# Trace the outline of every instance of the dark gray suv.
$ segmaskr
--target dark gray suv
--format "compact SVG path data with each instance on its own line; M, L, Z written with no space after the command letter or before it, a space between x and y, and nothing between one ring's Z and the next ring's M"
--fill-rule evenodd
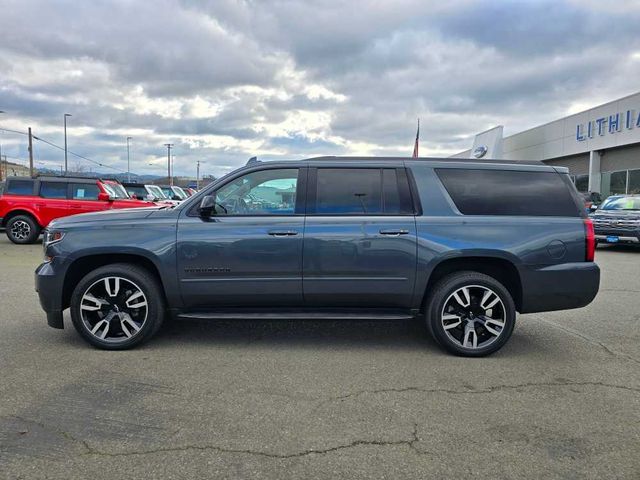
M592 226L565 169L529 162L474 161L453 159L353 158L325 157L293 162L255 163L227 175L176 207L143 208L78 215L54 221L48 226L44 240L45 262L36 270L36 287L50 327L63 328L63 311L69 307L74 328L92 345L107 349L128 349L152 337L167 315L177 319L281 318L388 319L423 318L436 341L452 353L477 357L496 351L506 343L514 328L516 314L583 307L591 302L599 289L599 268L593 261L595 240Z

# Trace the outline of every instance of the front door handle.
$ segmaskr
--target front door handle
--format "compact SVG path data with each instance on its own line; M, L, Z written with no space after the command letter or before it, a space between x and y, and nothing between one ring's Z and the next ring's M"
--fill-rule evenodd
M409 231L405 229L384 229L379 231L380 235L391 236L397 236L409 234Z
M290 236L294 236L298 234L298 232L293 230L272 230L267 233L271 236L280 237Z

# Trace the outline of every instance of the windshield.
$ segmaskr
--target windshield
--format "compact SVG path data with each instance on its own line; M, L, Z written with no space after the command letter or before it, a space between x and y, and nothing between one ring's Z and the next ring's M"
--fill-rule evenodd
M178 196L183 200L187 198L188 196L181 187L176 186L172 187L172 188L175 193Z
M150 191L155 198L160 199L165 199L170 198L166 196L161 188L155 185L147 185L148 190Z
M174 199L172 198L176 195L171 188L172 187L160 187L165 197L169 199Z
M117 198L117 195L111 185L104 183L103 182L103 186L106 192L109 196L113 198Z
M138 186L127 186L126 189L128 193L132 198L135 194L136 199L145 199L147 195L147 192L142 184Z
M115 194L114 197L117 198L130 198L128 194L124 188L121 184L112 183L108 183L108 186L113 190Z
M608 199L601 207L602 210L640 210L640 197L618 197Z

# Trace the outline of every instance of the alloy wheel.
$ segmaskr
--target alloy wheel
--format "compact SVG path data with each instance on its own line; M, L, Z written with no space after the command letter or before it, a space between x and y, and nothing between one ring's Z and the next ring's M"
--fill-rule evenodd
M31 226L26 221L22 220L16 220L11 226L11 233L15 240L26 240L30 236L31 232Z
M110 343L121 343L127 341L140 333L148 315L148 304L146 296L140 287L130 280L116 276L109 276L94 282L83 294L80 304L80 316L84 326L89 333L102 341Z
M450 341L459 346L469 349L480 349L488 346L496 341L505 329L506 315L504 303L497 293L488 287L479 285L468 285L459 288L448 297L444 304L441 314L441 321L443 329Z

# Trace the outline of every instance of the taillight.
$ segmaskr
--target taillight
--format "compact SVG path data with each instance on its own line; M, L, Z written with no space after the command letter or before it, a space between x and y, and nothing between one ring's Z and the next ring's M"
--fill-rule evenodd
M586 239L586 251L585 260L589 262L594 261L595 251L595 236L593 222L591 219L588 218L584 220Z

